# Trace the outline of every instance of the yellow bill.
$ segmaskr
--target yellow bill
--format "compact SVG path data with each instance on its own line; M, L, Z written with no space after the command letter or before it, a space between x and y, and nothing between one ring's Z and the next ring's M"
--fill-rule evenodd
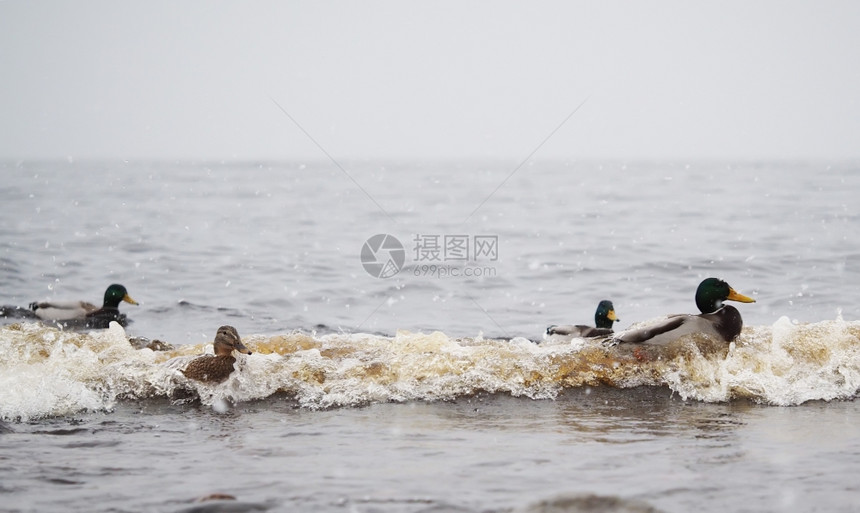
M754 303L755 299L749 297L738 293L734 289L730 288L728 297L725 299L746 303Z

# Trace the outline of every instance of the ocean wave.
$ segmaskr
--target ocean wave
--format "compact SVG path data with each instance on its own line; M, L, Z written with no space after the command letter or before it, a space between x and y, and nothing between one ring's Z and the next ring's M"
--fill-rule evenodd
M734 342L727 344L693 334L665 346L631 345L609 346L598 340L548 341L538 345L526 339L453 338L441 332L424 333L398 332L393 337L370 334L311 334L300 332L242 337L253 355L238 355L235 371L225 382L212 386L187 379L179 372L195 355L212 350L211 344L181 345L166 351L134 348L122 327L114 323L107 330L77 333L27 322L0 327L0 419L16 421L88 411L109 411L118 402L164 397L174 401L196 401L213 406L271 398L295 401L297 406L312 409L359 406L377 402L444 401L484 393L500 393L537 400L553 399L565 388L603 385L625 389L646 386L666 386L685 400L712 402L747 400L770 405L796 405L815 400L853 399L860 390L860 321L831 320L801 325L782 317L771 326L748 326Z

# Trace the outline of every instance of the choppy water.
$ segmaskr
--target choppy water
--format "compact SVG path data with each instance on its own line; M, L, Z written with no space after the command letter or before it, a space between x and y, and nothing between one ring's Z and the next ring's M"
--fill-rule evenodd
M133 322L123 329L77 333L9 317L0 328L0 419L0 488L10 511L183 510L196 498L221 491L240 500L202 503L213 511L229 507L281 511L510 511L567 493L594 493L643 502L665 511L854 511L860 416L854 398L860 388L860 257L857 166L816 164L532 163L508 177L516 163L407 164L351 163L344 173L330 164L156 164L120 163L6 163L0 198L5 208L0 224L0 304L23 305L42 299L99 299L108 283L121 282L141 304L120 306ZM589 323L599 299L613 299L622 328L669 313L694 312L694 287L706 276L719 276L758 302L739 306L747 328L731 346L696 337L639 352L589 341L535 343L549 323ZM221 324L234 324L251 350L228 381L214 388L185 380L176 369L205 349ZM405 246L405 266L392 278L378 279L365 272L359 255L365 240L378 233L392 234ZM495 259L487 255L427 260L431 241L447 237L474 243L477 237L497 238ZM132 349L130 336L164 340L176 348L165 352ZM464 277L467 267L482 276Z

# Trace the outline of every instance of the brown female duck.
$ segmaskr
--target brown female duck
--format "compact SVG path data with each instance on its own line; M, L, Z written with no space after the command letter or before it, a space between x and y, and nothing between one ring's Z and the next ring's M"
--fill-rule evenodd
M214 341L214 355L203 355L191 361L185 369L181 371L187 378L210 383L219 383L227 379L234 370L234 364L236 359L233 355L234 350L249 355L253 353L241 342L238 332L234 327L226 325L219 328Z

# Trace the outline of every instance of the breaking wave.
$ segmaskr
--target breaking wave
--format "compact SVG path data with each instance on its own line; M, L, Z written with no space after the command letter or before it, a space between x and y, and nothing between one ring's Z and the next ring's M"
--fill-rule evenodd
M537 400L553 399L565 388L606 385L623 389L646 386L667 386L683 399L710 402L745 400L772 405L797 405L811 400L852 400L860 390L860 321L833 320L801 325L782 317L771 326L748 326L734 343L727 344L699 336L685 337L666 346L609 346L598 340L547 341L538 345L526 339L452 338L441 332L425 333L398 332L393 337L367 334L311 334L299 332L276 335L253 335L242 337L253 355L238 355L235 372L224 382L213 386L189 380L179 372L195 355L212 350L211 344L185 345L163 351L134 348L122 327L114 323L107 330L84 333L71 332L28 322L0 327L0 419L16 421L88 411L108 411L118 402L164 397L174 401L198 400L206 405L267 399L294 401L300 407L311 409L358 406L376 402L444 401L481 393L500 393Z

